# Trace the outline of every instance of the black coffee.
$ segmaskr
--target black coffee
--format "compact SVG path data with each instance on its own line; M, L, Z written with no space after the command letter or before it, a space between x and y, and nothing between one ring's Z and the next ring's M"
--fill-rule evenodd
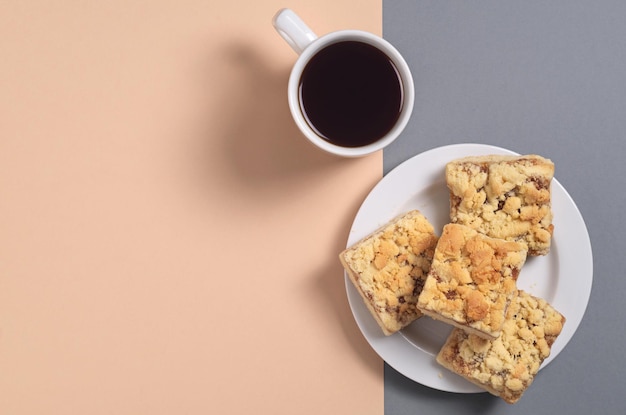
M340 146L355 147L366 145L377 141L389 132L398 120L403 104L402 83L395 65L382 51L366 43L355 41L345 41L332 44L319 51L306 65L301 76L299 88L301 110L313 130L327 141Z

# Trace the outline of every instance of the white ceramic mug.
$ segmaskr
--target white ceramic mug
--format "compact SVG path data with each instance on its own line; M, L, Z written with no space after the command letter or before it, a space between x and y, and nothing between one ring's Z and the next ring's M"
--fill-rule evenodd
M340 30L318 37L291 9L282 9L274 16L273 25L277 31L299 56L292 69L288 84L288 100L291 113L298 127L309 140L318 147L332 154L347 157L359 157L373 153L389 145L397 138L407 125L413 109L414 101L414 83L409 67L403 57L390 43L378 36L368 32L357 30ZM300 100L300 84L302 75L307 65L320 51L333 44L348 41L360 42L373 46L384 53L395 68L401 88L401 102L397 120L387 132L372 143L356 146L349 146L337 145L322 137L307 121L307 115L303 113L302 104Z

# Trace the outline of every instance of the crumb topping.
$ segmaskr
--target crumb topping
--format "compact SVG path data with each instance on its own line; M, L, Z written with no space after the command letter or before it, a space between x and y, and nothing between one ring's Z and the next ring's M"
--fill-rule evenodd
M491 155L461 158L446 164L446 182L450 191L451 221L469 226L478 231L492 237L523 242L528 245L529 255L543 255L548 254L553 231L550 187L554 172L554 164L549 160L537 155L515 156L501 156Z
M431 264L437 239L433 227L419 211L414 210L404 215L372 235L364 239L342 253L341 259L353 282L369 305L370 310L382 325L387 335L401 329L422 315L415 306Z
M443 229L442 235L436 247L431 268L417 305L420 310L433 317L447 321L460 327L465 326L480 332L484 337L492 338L498 336L504 322L506 309L516 290L516 279L526 259L527 248L524 244L491 238L481 234L466 226L448 223Z
M531 295L520 290L509 307L501 334L496 340L487 340L455 328L437 357L439 363L469 380L479 385L508 402L513 403L520 399L525 390L530 386L543 361L549 356L552 345L562 330L565 320L563 316L543 299Z

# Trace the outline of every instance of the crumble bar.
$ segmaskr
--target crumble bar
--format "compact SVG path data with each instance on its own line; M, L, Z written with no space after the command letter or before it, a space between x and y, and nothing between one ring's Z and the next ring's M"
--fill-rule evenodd
M550 185L554 175L554 165L552 161L537 155L490 155L466 157L449 162L446 166L446 180L450 193L450 214L451 222L467 225L480 232L492 237L516 241L524 241L528 246L528 256L546 255L549 251L553 232Z
M501 336L494 340L487 340L454 328L436 359L438 363L491 393L512 404L518 401L531 384L542 363L549 355L553 344L561 332L566 318L544 300L520 290L509 307Z
M415 306L431 264L437 239L433 227L426 218L418 210L413 210L396 218L372 234L363 239L341 253L339 257L350 279L362 297L367 307L385 334L390 335L402 329L422 315Z
M418 309L424 314L485 338L493 339L499 336L505 318L506 310L517 289L516 282L519 272L527 258L527 246L521 243L488 237L464 225L446 224L436 247L432 265L417 304Z

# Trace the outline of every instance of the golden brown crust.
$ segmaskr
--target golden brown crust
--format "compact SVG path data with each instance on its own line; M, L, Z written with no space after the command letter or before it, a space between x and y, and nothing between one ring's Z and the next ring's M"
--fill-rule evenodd
M383 227L342 252L339 257L350 279L362 297L368 309L379 324L385 335L390 335L405 327L422 315L415 306L431 264L437 238L433 227L419 211L413 210L396 218Z
M496 340L488 340L454 328L436 359L440 364L509 403L516 403L531 384L543 361L549 356L552 345L560 333L566 318L545 301L520 290L508 309L502 333Z
M417 307L422 313L480 336L492 339L498 336L504 322L506 310L516 291L516 282L518 274L526 259L527 249L525 244L492 238L481 234L466 226L455 224L447 224L444 228L435 250L433 261L423 289L418 300Z
M492 237L515 241L521 241L528 244L528 255L544 255L549 252L553 230L551 204L551 184L554 174L554 164L549 160L537 155L511 156L505 154L467 157L452 161L446 165L446 180L450 193L450 217L452 222L467 225L480 232Z

